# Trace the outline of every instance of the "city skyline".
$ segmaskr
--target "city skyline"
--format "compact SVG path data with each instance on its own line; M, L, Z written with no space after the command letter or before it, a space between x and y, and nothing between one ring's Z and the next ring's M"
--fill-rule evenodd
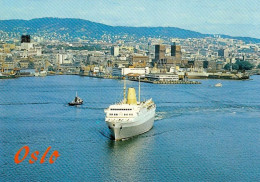
M257 38L260 38L260 32L258 31L260 27L259 18L260 20L260 13L257 8L260 6L260 2L256 0L251 0L250 2L238 1L234 2L230 0L214 2L205 2L201 0L190 2L185 2L178 0L171 1L169 0L158 1L154 0L147 2L143 0L139 1L136 0L129 2L123 0L121 1L112 0L86 1L80 0L75 3L75 1L69 0L61 2L60 1L40 0L35 1L31 0L22 0L18 2L13 1L1 0L0 3L0 20L15 19L23 19L27 20L35 18L49 17L70 18L78 18L92 21L114 26L155 27L159 26L168 27L176 27L196 31L203 33L216 34L224 34L234 36L245 36Z

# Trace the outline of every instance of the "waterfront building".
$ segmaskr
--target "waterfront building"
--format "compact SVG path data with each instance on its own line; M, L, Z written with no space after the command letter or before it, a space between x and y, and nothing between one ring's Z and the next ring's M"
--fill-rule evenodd
M7 56L6 58L5 56L5 61L2 63L2 67L1 68L2 72L9 73L11 73L14 69L16 65L15 62L12 57Z
M180 45L176 45L176 43L173 43L173 45L171 45L171 56L172 56L176 58L174 59L181 60L182 53L181 52L181 46Z
M207 66L208 70L212 71L216 71L217 67L216 61L209 61L208 64L208 68Z
M98 67L94 67L93 69L93 73L96 74L98 74L100 72L100 68Z
M194 62L194 68L199 68L197 69L203 68L203 61L197 60L196 60Z
M29 60L23 60L19 62L20 66L20 68L27 69L29 66Z
M154 62L156 62L160 68L169 68L175 65L181 65L182 63L182 59L181 46L178 45L178 46L174 43L175 44L171 45L171 49L166 48L166 45L156 45L155 48L155 58Z
M124 68L120 69L123 71L121 73L123 76L131 74L142 75L150 74L149 73L149 67L144 67L146 68Z
M177 74L163 73L159 73L155 74L152 74L146 75L146 78L151 81L177 81L179 80L179 76Z
M113 67L112 70L112 76L114 76L121 77L122 75L122 68L118 67Z
M131 61L131 62L133 66L134 67L138 67L136 68L140 67L138 68L146 67L146 66L149 61L149 60L148 56L132 56Z
M165 59L166 47L165 45L155 45L155 60L156 62L160 60Z

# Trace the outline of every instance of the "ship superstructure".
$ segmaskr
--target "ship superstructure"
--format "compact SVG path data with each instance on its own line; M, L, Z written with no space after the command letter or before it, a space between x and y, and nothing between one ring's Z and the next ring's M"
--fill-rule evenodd
M124 85L124 99L120 102L110 106L105 110L106 116L105 120L111 133L115 140L119 140L135 136L144 133L148 131L153 127L155 114L156 106L152 100L152 98L146 101L140 102L140 82L139 80L139 101L136 100L136 93L134 88L128 88L127 99L125 97L125 91L126 87Z

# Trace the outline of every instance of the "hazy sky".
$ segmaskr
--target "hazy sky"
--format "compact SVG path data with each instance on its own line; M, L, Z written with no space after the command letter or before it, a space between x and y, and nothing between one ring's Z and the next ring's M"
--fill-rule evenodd
M136 26L169 26L182 28L197 31L203 33L218 33L236 36L247 36L260 38L260 0L0 0L0 20L11 19L29 19L45 17L79 18L111 25Z

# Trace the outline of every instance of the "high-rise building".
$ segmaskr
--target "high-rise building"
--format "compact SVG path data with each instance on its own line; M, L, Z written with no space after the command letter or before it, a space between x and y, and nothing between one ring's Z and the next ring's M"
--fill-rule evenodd
M165 58L166 48L166 46L164 45L155 45L155 60L157 61Z
M30 43L30 35L22 35L21 38L21 43Z
M30 35L22 35L21 38L21 48L22 50L26 50L29 51L29 50L34 48L34 44L32 43L31 42Z
M172 56L176 58L174 59L181 60L182 53L181 52L181 46L180 45L176 45L174 42L172 46L171 44L171 56Z
M218 56L226 58L227 56L228 58L229 53L228 49L222 49L218 50Z
M119 46L112 46L111 49L111 55L116 56L120 55L119 54Z

